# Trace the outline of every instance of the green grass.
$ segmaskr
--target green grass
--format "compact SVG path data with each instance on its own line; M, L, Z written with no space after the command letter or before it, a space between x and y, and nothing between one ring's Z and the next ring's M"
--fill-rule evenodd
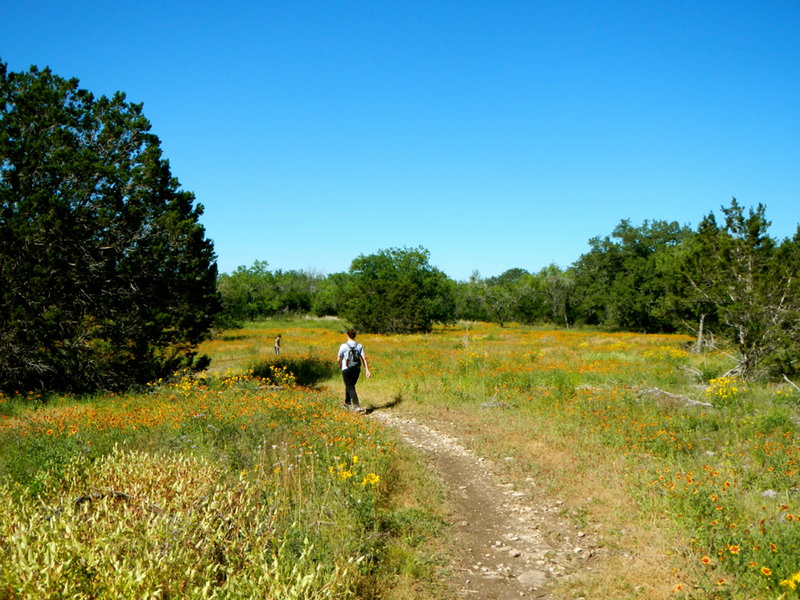
M58 582L86 595L108 597L114 584L143 597L158 585L172 597L248 597L256 580L276 597L435 598L451 594L443 578L447 525L441 514L441 492L419 459L374 423L337 410L341 381L334 367L344 325L336 320L267 321L220 335L200 349L214 359L208 377L161 382L145 393L92 398L0 399L0 474L8 510L1 516L4 542L0 594L34 598L57 564L64 564ZM518 458L500 463L506 477L523 485L530 477L549 497L562 499L566 517L593 532L602 550L579 579L565 580L555 593L565 597L728 598L733 599L797 597L792 578L800 569L800 502L798 498L800 394L786 382L743 384L721 379L731 364L723 353L691 355L689 337L555 330L470 323L407 336L361 335L374 377L358 383L363 405L384 406L449 428L481 456ZM165 504L183 480L163 481L151 475L158 464L188 465L205 475L191 504ZM156 549L146 554L163 560L135 563L143 582L115 580L113 560L131 559L125 547ZM89 520L85 511L102 505L105 521L78 537L83 545L65 546L65 525ZM176 539L146 509L156 503L181 523ZM241 521L217 522L203 508L212 502L233 501L226 510ZM112 494L147 485L131 506ZM269 523L266 539L249 537L259 521ZM275 358L271 342L281 332L284 352ZM45 534L20 524L53 522ZM131 474L130 485L109 478L120 470ZM76 506L76 500L94 490L102 496ZM216 550L197 541L199 535L219 542ZM55 552L23 553L32 543ZM262 378L251 377L257 364Z
M433 536L440 522L433 505L410 502L404 493L402 506L395 502L398 477L409 471L411 457L399 458L392 437L369 421L338 409L338 402L324 393L301 387L276 387L246 375L191 377L153 384L148 393L86 398L62 397L35 406L22 399L2 399L15 408L0 424L0 565L0 598L369 598L386 597L399 572L412 579L419 590L428 585L416 579L430 574L401 553L424 557L423 538ZM416 526L425 535L409 535Z
M533 475L542 479L550 493L566 499L574 518L595 524L609 546L636 557L626 562L612 558L581 583L567 584L564 593L626 597L626 590L643 589L649 598L771 598L787 591L788 582L800 568L800 505L797 500L799 395L789 384L723 381L720 376L732 365L723 353L695 355L687 351L692 341L688 337L606 333L594 331L545 331L535 328L473 325L439 329L429 336L375 337L364 342L376 376L362 387L365 400L380 404L398 395L406 399L401 408L421 418L453 423L457 433L482 454L493 457L521 456L520 480Z

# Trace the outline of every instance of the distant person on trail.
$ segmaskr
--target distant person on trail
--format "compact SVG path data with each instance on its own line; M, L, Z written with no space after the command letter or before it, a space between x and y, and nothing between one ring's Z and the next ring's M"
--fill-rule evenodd
M358 396L356 390L356 384L360 375L362 361L364 366L366 377L370 379L371 375L368 365L363 346L355 341L356 333L355 329L348 329L346 333L347 339L340 347L338 352L337 361L342 371L342 375L345 387L345 395L344 408L359 412L363 412L360 406Z
M281 350L281 334L278 334L274 342L274 350L276 355L279 355Z

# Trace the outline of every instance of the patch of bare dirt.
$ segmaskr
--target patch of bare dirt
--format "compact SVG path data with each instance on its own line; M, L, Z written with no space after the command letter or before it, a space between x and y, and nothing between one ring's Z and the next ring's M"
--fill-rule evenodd
M531 478L515 485L504 481L501 472L493 462L475 455L442 427L424 424L386 411L375 411L372 416L400 432L404 440L424 453L448 490L454 550L451 567L453 588L461 599L508 600L512 598L554 598L553 587L555 583L574 576L583 569L591 569L590 563L597 550L592 533L578 530L563 516L566 508L560 500L545 497L537 482Z

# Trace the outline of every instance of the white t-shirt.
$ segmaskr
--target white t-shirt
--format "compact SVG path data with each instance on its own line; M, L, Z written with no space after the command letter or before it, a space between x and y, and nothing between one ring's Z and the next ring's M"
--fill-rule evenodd
M355 341L351 344L348 340L340 346L338 353L338 358L342 358L341 365L342 370L348 368L347 362L350 348L354 346L359 354L359 356L363 358L365 356L363 346Z

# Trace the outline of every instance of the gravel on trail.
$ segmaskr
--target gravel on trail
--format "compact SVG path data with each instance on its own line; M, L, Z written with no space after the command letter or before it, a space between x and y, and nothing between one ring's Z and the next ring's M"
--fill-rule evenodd
M522 486L502 481L501 470L490 460L478 457L444 429L453 431L456 426L434 427L385 411L375 411L371 416L399 432L406 442L422 451L447 490L454 549L450 569L452 575L450 584L459 598L487 600L509 600L513 598L553 599L553 585L585 569L591 569L590 560L596 551L592 534L576 529L564 516L565 508L560 500L544 497L543 490L533 478L527 478Z

